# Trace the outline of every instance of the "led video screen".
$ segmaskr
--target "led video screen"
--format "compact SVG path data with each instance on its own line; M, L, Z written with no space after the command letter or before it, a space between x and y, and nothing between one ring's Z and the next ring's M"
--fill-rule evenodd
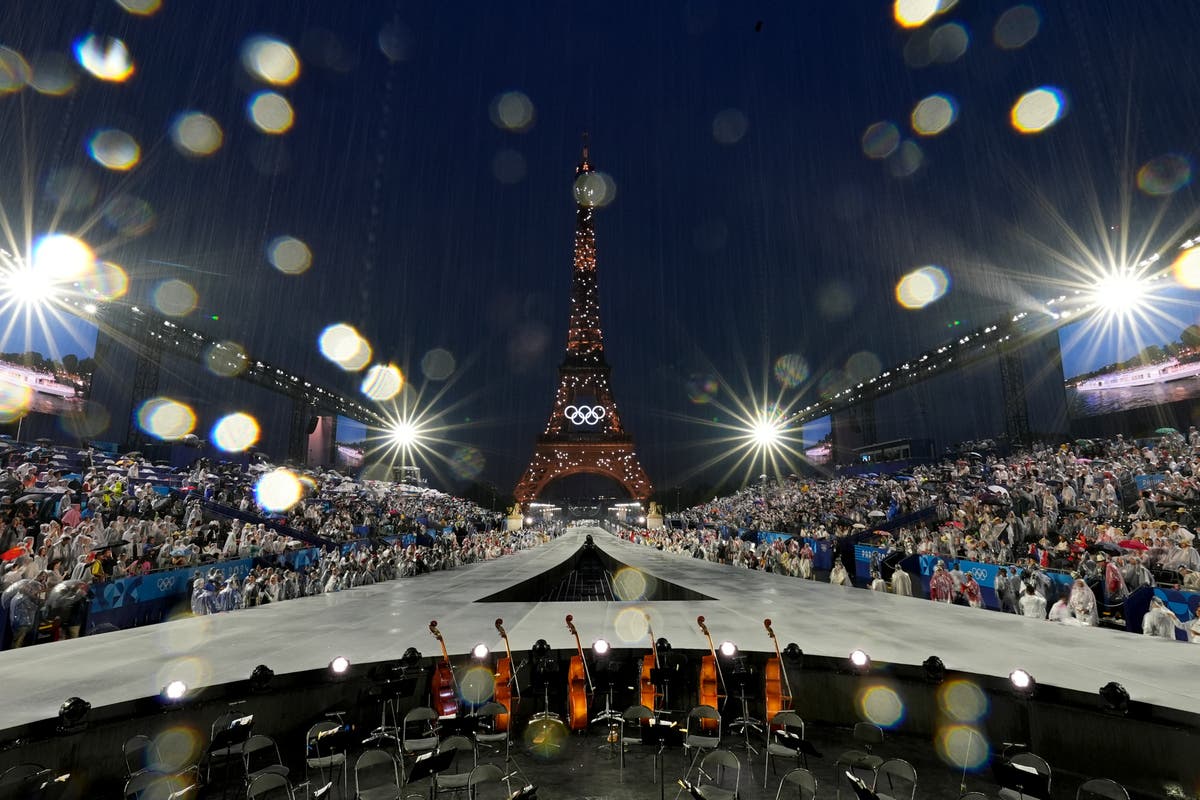
M26 412L56 415L81 412L90 393L92 377L96 367L95 356L98 328L88 321L58 312L48 312L40 314L15 314L0 330L0 382L28 397Z
M802 442L805 455L810 463L820 465L828 465L832 459L832 420L830 416L825 416L812 421L804 425L802 429Z
M346 469L360 469L363 465L368 447L368 430L364 423L339 415L337 419L336 432L334 447L334 458L335 466Z
M1158 291L1140 308L1119 316L1095 316L1063 327L1059 332L1068 409L1072 418L1088 417L1159 405L1200 397L1200 293L1174 284Z

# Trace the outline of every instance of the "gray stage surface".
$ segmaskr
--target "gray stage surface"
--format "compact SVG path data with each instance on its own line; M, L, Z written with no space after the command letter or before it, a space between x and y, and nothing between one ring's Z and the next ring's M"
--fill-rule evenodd
M503 649L493 621L502 616L514 651L525 651L540 637L558 650L576 647L563 618L572 613L585 647L602 636L618 647L649 649L642 611L649 612L655 636L666 636L676 649L708 649L695 618L703 613L716 643L728 638L747 651L773 651L761 620L771 617L781 644L796 641L807 654L841 657L860 647L876 661L918 664L934 653L951 669L1003 677L1016 667L1027 669L1039 682L1092 693L1111 679L1121 682L1134 700L1200 714L1200 685L1195 680L1200 648L1111 630L1067 627L1010 615L715 565L623 542L599 529L574 529L549 544L492 562L216 616L183 619L145 627L0 653L0 672L9 702L0 705L0 730L55 716L63 699L76 694L98 707L157 694L170 680L179 678L193 687L244 680L259 662L281 673L323 668L338 654L358 663L396 659L411 645L430 656L439 650L427 627L436 618L452 654L465 654L479 641ZM572 556L588 534L617 561L714 598L697 602L477 602L502 589L538 575Z

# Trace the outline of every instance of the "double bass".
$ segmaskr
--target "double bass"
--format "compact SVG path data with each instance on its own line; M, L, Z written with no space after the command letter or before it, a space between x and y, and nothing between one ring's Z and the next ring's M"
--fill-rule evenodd
M573 731L586 730L589 724L587 698L591 691L591 681L578 632L573 622L573 615L567 614L565 620L566 626L575 639L577 647L577 655L571 657L568 672L568 728Z
M772 628L772 621L768 617L764 622L764 626L774 646L776 656L767 659L764 671L764 693L766 709L766 716L768 724L781 710L790 710L792 701L792 692L787 671L783 664L777 638Z
M723 676L710 633L706 625L704 616L700 614L697 618L698 626L706 638L711 654L702 657L698 686L698 704L710 706L716 710L719 706L720 691L724 691L725 685ZM718 726L717 720L709 719L702 719L701 724L702 730L707 731L715 730Z
M654 633L651 626L651 621L649 613L644 612L651 644L652 654L644 656L641 673L640 694L640 704L656 712L657 691L652 681L652 671L660 667L658 652Z
M494 700L503 705L508 711L504 713L495 715L495 730L499 732L508 730L512 708L511 702L514 690L519 703L520 699L519 683L517 681L509 641L501 618L496 618L495 626L505 645L506 656L497 660L494 691Z
M442 653L442 661L436 665L430 684L431 704L439 717L445 717L456 716L458 712L457 688L452 667L444 639L435 620L430 622L429 627L432 634L440 644Z

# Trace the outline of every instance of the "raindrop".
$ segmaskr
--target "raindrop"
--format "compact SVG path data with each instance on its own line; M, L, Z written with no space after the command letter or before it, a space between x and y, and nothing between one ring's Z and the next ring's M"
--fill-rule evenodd
M114 197L105 204L102 210L102 215L106 224L120 235L132 238L144 235L153 228L156 218L153 210L145 200L131 195L122 194Z
M32 261L33 270L48 276L54 281L71 281L85 276L92 271L95 260L94 252L80 239L64 234L50 234L40 238L34 246Z
M851 355L845 364L845 372L847 380L852 383L857 383L878 375L882 366L880 359L872 352L863 350Z
M304 273L312 264L312 254L309 248L302 240L289 236L280 236L271 241L267 249L268 259L276 269L285 274L296 275Z
M941 10L939 0L894 0L893 13L895 21L903 28L913 28L920 27L937 14Z
M114 129L103 129L93 134L88 145L88 152L94 161L113 171L127 171L136 166L140 159L141 151L138 143L130 134Z
M357 371L362 369L369 363L372 351L370 345L353 326L343 323L338 323L326 327L320 335L318 343L321 353L328 359L348 371Z
M99 80L111 82L123 82L133 74L135 68L126 46L120 39L89 34L77 42L74 49L76 59L80 66Z
M0 423L8 423L16 421L24 417L29 411L32 401L32 389L29 385L13 383L5 380L0 380Z
M84 402L82 408L70 410L59 419L59 426L67 434L78 439L90 438L100 435L108 426L111 420L108 412L100 403L89 400Z
M616 197L616 184L606 173L592 170L581 173L576 179L573 188L574 197L577 204L586 207L603 207L609 205Z
M383 27L378 36L378 45L381 51L390 62L408 61L412 56L414 40L411 30L404 24L397 22L392 22Z
M929 51L931 59L935 62L944 64L956 61L965 54L969 46L970 37L966 29L961 23L951 22L937 28L933 33L929 41Z
M421 361L421 371L427 379L433 381L440 381L445 380L451 376L456 368L456 362L452 352L442 348L434 348L426 352Z
M275 135L286 133L294 125L294 111L286 98L276 92L264 91L256 94L251 98L248 107L248 116L253 125L264 133Z
M402 373L394 364L372 366L368 371L360 387L362 393L371 399L380 402L392 399L401 391L404 381Z
M1040 87L1021 96L1013 106L1010 114L1012 127L1022 134L1040 133L1059 121L1066 112L1066 99L1062 91L1053 87Z
M512 149L503 149L497 152L492 162L492 172L498 181L505 184L516 184L525 178L527 170L526 160L522 154Z
M1200 289L1200 247L1193 247L1183 252L1172 265L1172 272L1176 281L1181 285L1190 289Z
M1156 157L1142 166L1137 173L1137 185L1142 192L1152 196L1162 196L1172 194L1190 183L1192 176L1192 165L1186 156L1172 153Z
M895 153L900 144L900 134L896 125L889 121L882 121L871 124L862 135L862 150L870 159L884 159Z
M686 389L689 401L699 405L706 404L712 401L719 391L719 384L716 378L706 373L694 373L688 378Z
M796 388L809 378L809 365L802 356L794 353L780 356L774 363L774 378L785 388L792 389Z
M916 142L909 140L904 140L896 151L887 161L891 174L896 177L907 177L913 175L922 165L924 158L924 154Z
M1040 25L1040 17L1036 9L1027 5L1017 5L1007 10L998 18L993 30L993 39L997 47L1008 50L1018 49L1025 46L1037 35Z
M255 493L258 504L267 511L278 512L287 511L299 501L303 493L303 486L297 476L289 470L283 469L277 469L263 474L258 480L255 486Z
M451 459L451 469L454 475L461 480L475 480L482 472L485 466L485 458L482 452L474 447L465 446L454 449Z
M93 269L80 280L80 288L82 292L96 299L108 302L124 296L128 288L129 279L124 269L118 265L110 262L96 262Z
M823 317L830 320L835 320L845 318L853 311L855 296L851 288L841 281L834 281L820 288L817 299L818 309Z
M191 433L195 426L195 414L188 405L167 397L156 397L142 403L137 413L138 426L146 433L163 440L178 440Z
M161 8L161 0L116 0L117 5L129 13L139 16L151 16Z
M238 412L221 417L214 425L211 431L211 438L214 444L220 449L227 452L241 452L257 443L260 433L259 425L253 417L245 413Z
M34 57L32 64L32 76L29 84L39 93L51 96L61 96L67 94L75 88L77 81L77 74L70 59L60 53L48 52Z
M748 120L745 114L738 109L730 108L718 112L714 118L712 125L712 135L717 142L724 145L733 145L740 141L745 135L748 129Z
M19 92L31 83L32 71L29 65L21 54L10 48L0 46L0 96Z
M247 40L243 46L241 56L243 66L250 75L256 79L269 84L279 86L290 85L298 78L300 70L300 61L293 48L284 42L267 36L254 36Z
M99 187L92 175L78 168L68 167L50 172L45 183L45 194L57 204L59 208L65 211L78 211L90 208L97 198Z
M523 133L529 130L534 124L536 115L535 108L529 97L520 91L510 91L498 95L492 102L490 108L490 116L493 123L500 129L515 133Z
M944 296L950 285L949 276L940 266L924 266L904 275L897 284L895 291L896 299L902 307L911 310L923 308Z
M957 116L957 107L952 98L943 94L935 94L921 100L914 108L911 117L912 128L917 133L924 136L934 136L940 134L953 124Z
M204 355L206 367L214 374L224 377L234 377L243 373L248 365L248 357L244 348L238 343L231 341L218 341L210 345L206 350Z
M203 157L215 153L223 144L223 133L219 124L212 117L197 111L187 111L177 116L171 128L171 138L177 149L186 156Z
M180 317L190 314L196 307L198 300L198 295L195 289L188 283L178 279L169 279L159 283L153 291L152 302L156 309L167 316Z

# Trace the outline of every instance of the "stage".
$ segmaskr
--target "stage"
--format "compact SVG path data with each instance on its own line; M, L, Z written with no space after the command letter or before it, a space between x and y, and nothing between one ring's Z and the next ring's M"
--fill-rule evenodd
M1200 650L1174 642L1102 629L1075 628L1003 614L721 566L626 543L599 529L574 529L551 543L491 562L215 616L193 618L0 653L8 701L0 710L0 730L54 717L65 698L79 695L97 708L158 694L169 681L180 679L193 688L244 680L260 662L281 674L324 668L338 654L356 664L397 659L411 645L430 657L440 651L427 626L436 618L452 655L465 655L479 642L504 650L493 621L503 618L517 660L540 638L557 650L573 650L576 645L563 620L572 613L585 647L601 636L617 647L649 652L642 611L649 613L655 636L669 639L675 650L708 650L695 618L704 614L716 644L729 638L745 651L774 652L762 620L770 616L781 645L796 641L807 655L842 657L859 647L878 662L917 664L937 654L948 669L1004 678L1016 666L1029 671L1039 683L1093 694L1109 680L1122 683L1134 701L1200 714L1200 688L1193 679ZM605 554L645 573L713 598L701 601L589 602L479 602L483 599L552 569L576 554L589 532ZM641 575L617 583L636 588Z

